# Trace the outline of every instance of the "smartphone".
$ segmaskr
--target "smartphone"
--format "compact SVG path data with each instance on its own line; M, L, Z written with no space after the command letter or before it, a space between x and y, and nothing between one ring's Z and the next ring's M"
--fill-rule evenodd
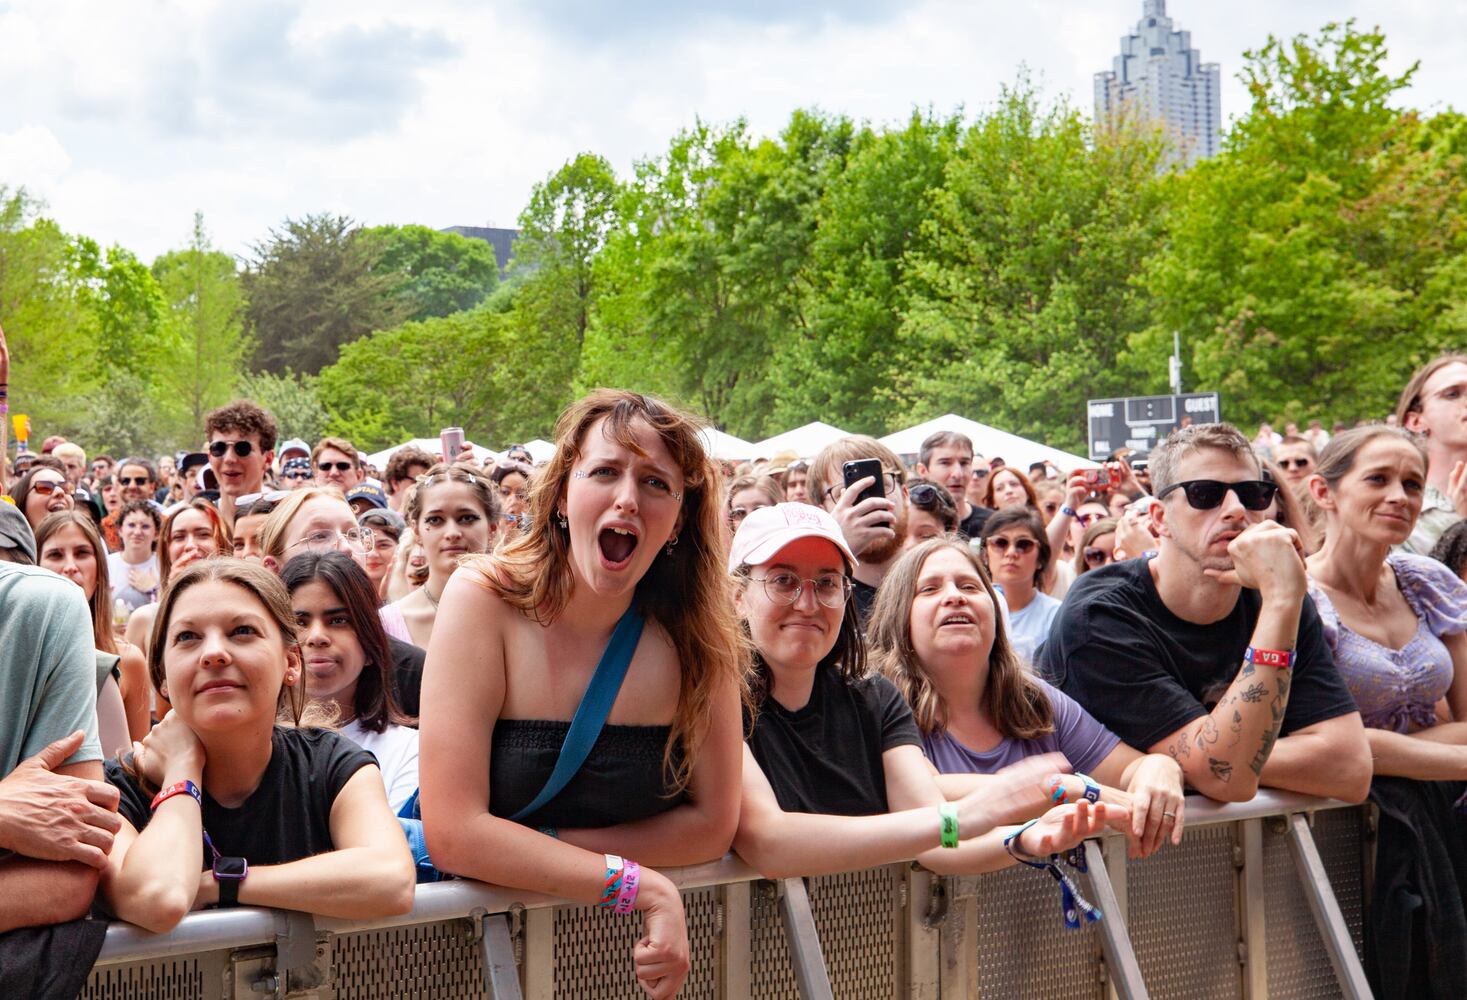
M1111 481L1109 471L1102 467L1097 469L1087 469L1084 473L1084 483L1098 491L1109 488Z
M445 464L451 464L458 460L462 445L465 439L463 429L459 427L444 428L440 433L440 438L442 459Z
M870 498L885 498L883 468L880 459L862 459L843 463L844 485L848 488L861 479L872 477L875 481L860 492L853 505Z
M1148 472L1149 467L1149 462L1145 459L1139 459L1130 463L1132 471L1139 474Z

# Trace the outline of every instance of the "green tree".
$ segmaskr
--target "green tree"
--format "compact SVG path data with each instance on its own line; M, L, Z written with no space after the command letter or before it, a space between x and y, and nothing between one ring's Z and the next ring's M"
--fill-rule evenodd
M182 432L200 434L206 411L227 402L237 387L250 346L243 332L243 298L234 258L212 247L200 213L195 214L192 242L186 249L168 252L155 260L151 269L169 306L169 320L165 327L165 343L155 363L156 382L163 399L175 402L181 409Z
M331 417L319 398L318 377L287 370L280 374L265 372L243 374L239 384L239 394L256 402L272 414L278 425L281 439L299 438L313 444L326 434Z
M493 292L498 283L499 271L493 248L486 241L435 230L421 225L376 226L364 231L363 237L378 244L376 269L398 276L393 293L412 307L408 319L419 320L473 308Z
M397 326L414 308L397 295L400 279L395 272L379 269L381 242L362 237L363 231L346 217L323 214L285 221L281 230L272 230L268 239L254 247L254 257L242 276L247 300L247 327L255 340L254 364L273 373L291 369L311 374L335 360L340 347L374 330Z

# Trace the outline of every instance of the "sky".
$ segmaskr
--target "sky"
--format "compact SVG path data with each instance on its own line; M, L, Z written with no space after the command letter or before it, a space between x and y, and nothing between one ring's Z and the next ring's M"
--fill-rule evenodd
M1094 72L1106 69L1141 15L1142 0L850 0L747 0L736 4L705 0L499 0L495 2L348 0L0 0L0 187L25 187L66 230L127 247L145 260L187 242L198 210L218 247L244 257L283 220L328 210L364 222L513 226L533 187L581 151L598 152L622 175L698 119L721 123L744 117L755 135L776 134L795 108L816 108L880 125L902 121L915 108L978 113L1025 69L1049 98L1067 97L1089 113ZM1426 110L1467 106L1467 9L1460 0L1168 0L1167 9L1207 61L1221 64L1224 122L1246 109L1246 96L1236 77L1245 50L1349 17L1386 31L1393 71L1422 63L1402 102Z

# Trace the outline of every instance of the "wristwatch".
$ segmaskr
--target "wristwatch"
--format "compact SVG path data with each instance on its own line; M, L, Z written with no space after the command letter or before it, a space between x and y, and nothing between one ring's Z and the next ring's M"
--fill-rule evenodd
M216 856L212 868L219 895L218 908L234 907L239 905L239 888L248 873L248 862L244 857Z

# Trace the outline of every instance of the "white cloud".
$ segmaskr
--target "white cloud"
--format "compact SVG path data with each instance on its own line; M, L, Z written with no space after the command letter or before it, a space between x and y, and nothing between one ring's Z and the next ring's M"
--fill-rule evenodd
M777 132L799 106L878 122L900 121L914 108L985 108L1024 63L1050 96L1066 94L1088 111L1093 73L1107 68L1120 40L1140 16L1141 0L1036 0L1020 5L921 0L908 4L805 2L603 4L597 0L526 0L491 6L450 0L310 0L302 3L163 0L98 5L87 0L14 0L0 13L0 184L27 184L48 200L51 212L66 228L125 245L147 258L183 242L198 208L223 248L240 254L286 217L331 210L367 221L512 225L533 184L584 149L602 153L622 172L699 118L718 123L745 116L756 135ZM1328 20L1351 16L1387 31L1395 70L1418 58L1424 64L1406 101L1440 109L1467 85L1459 54L1467 45L1467 23L1449 0L1237 0L1229 5L1173 0L1168 8L1207 60L1223 64L1225 118L1242 112L1246 96L1235 78L1243 51L1274 35L1313 32Z

